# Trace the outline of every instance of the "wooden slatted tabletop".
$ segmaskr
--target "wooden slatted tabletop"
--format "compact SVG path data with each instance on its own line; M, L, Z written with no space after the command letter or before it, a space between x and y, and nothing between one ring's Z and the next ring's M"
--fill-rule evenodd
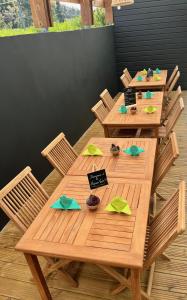
M142 77L141 72L142 71L137 72L135 76L129 84L129 88L132 87L130 88L143 89L155 89L153 88L160 89L164 89L165 85L166 85L167 75L167 70L161 70L161 72L162 73L158 74L161 78L161 80L157 81L153 78L155 77L151 77L151 80L147 82L145 78L145 76L143 76L143 80L141 81L137 81L137 78L140 74Z
M85 202L90 194L88 179L84 176L66 176L61 182L33 223L18 243L16 249L24 252L53 257L58 257L81 261L88 261L93 263L106 264L112 266L119 266L142 267L143 263L144 245L151 187L151 181L141 180L129 180L120 178L108 178L109 185L95 190L94 193L101 199L101 203L97 211L94 212L87 209ZM75 198L81 206L81 211L72 211L56 210L49 207L61 194L65 194L69 197ZM132 215L130 216L105 211L106 205L117 195L122 196L127 200L132 211Z
M69 175L85 175L92 171L93 162L98 169L106 169L107 176L116 177L140 179L147 179L151 180L153 171L157 139L131 138L124 139L122 138L99 138L95 137L91 138L85 148L85 150L88 144L93 144L100 148L103 153L103 156L94 157L92 156L83 156L80 154L68 172ZM111 143L113 143L121 147L119 149L126 149L132 145L136 145L143 148L146 151L135 157L129 156L129 155L121 151L119 157L113 157L110 151Z
M131 114L129 110L126 114L121 114L118 110L123 103L124 105L124 96L122 95L115 104L102 123L103 126L105 130L105 136L108 137L110 136L110 128L116 129L139 128L149 128L157 130L160 125L161 121L162 112L163 98L163 92L154 92L154 96L153 99L146 99L138 100L137 98L137 103L136 105L137 109L137 113L134 115ZM151 114L146 113L144 110L147 106L149 106L152 105L156 107L157 109L158 110Z

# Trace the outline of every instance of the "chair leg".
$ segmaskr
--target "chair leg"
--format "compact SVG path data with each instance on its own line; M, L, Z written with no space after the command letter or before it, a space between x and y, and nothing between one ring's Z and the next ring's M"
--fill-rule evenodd
M141 292L141 296L142 300L151 300L151 297L146 294L148 293L145 293L142 289Z
M170 257L164 253L163 252L160 256L164 259L170 261L171 261Z
M148 297L150 297L152 288L153 279L155 267L155 261L151 266L149 273L148 283L147 288L147 293Z
M166 199L157 192L156 193L156 194L161 201L167 201L167 199Z

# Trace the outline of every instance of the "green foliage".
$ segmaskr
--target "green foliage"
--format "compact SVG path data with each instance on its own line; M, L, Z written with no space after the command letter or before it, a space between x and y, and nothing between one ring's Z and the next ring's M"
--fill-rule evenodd
M100 26L104 26L106 25L105 20L105 10L102 8L96 8L94 11L94 24L96 27Z

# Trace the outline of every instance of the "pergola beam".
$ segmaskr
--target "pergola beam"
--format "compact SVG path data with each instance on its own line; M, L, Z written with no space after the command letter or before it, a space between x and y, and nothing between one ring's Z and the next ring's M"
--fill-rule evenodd
M82 24L85 26L89 26L93 25L93 11L92 0L81 0L80 3L81 12Z
M33 20L34 26L40 28L47 28L51 26L52 26L52 20L50 6L50 1L48 0L30 0L30 4Z

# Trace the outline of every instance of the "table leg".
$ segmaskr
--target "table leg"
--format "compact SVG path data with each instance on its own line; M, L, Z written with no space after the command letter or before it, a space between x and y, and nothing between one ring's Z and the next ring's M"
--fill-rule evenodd
M158 138L159 128L160 127L158 127L154 129L154 132L155 138Z
M37 286L42 300L52 300L52 298L49 290L42 272L38 261L37 256L30 254L24 253L26 259L29 266L35 282Z
M141 300L141 291L140 274L140 270L136 269L131 269L131 278L132 294L132 299L135 300Z
M107 126L104 126L104 131L105 137L110 137L109 132L109 130Z

